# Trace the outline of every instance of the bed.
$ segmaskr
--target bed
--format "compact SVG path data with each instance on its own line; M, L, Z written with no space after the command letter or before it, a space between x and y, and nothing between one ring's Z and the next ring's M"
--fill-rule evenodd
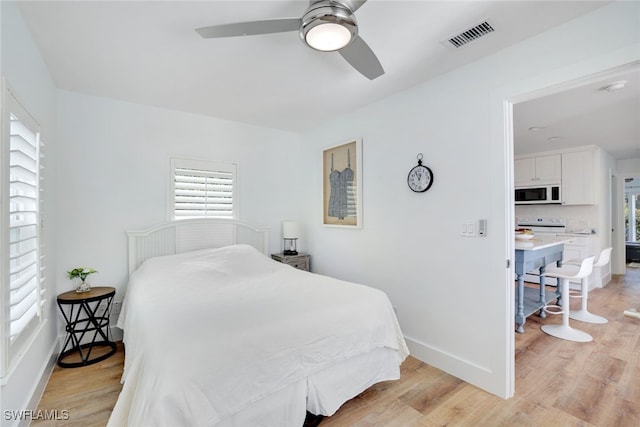
M123 329L126 352L123 387L107 426L256 426L301 427L307 413L330 416L344 403L377 382L399 378L399 366L408 354L392 305L384 292L369 287L299 270L268 257L268 230L242 222L227 220L181 220L129 233L129 282L118 324Z

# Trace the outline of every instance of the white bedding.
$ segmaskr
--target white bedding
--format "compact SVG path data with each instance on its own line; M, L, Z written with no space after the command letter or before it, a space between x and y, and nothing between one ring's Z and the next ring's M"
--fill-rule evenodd
M110 419L109 426L243 426L260 419L260 425L301 427L306 410L330 416L344 402L378 381L399 378L399 364L409 355L390 302L384 293L372 288L298 270L274 261L246 244L149 259L131 276L118 326L123 328L126 354L123 390Z

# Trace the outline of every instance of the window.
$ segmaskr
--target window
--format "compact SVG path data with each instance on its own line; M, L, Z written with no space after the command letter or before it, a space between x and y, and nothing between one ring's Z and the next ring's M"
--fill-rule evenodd
M172 196L171 219L180 219L210 217L225 218L237 218L237 204L235 192L237 165L233 163L222 163L194 160L171 158Z
M636 242L640 241L640 177L625 179L625 202L624 206L625 222L625 240L628 242Z
M2 227L0 233L2 237L2 264L0 268L2 275L2 301L8 301L2 305L2 375L4 376L15 362L26 349L42 322L43 291L41 285L41 271L42 267L40 231L41 193L41 160L42 156L39 125L17 101L10 91L6 91L6 107L2 114L2 151L0 169L2 173L1 185L2 201Z

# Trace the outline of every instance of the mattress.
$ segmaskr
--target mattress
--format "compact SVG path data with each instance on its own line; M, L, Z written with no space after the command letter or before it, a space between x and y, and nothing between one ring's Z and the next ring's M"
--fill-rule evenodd
M123 328L126 352L123 388L108 426L242 426L246 425L301 426L307 410L315 414L332 415L343 403L377 382L399 378L399 365L409 354L389 299L381 290L299 270L274 261L246 244L233 246L149 259L131 276L118 326Z

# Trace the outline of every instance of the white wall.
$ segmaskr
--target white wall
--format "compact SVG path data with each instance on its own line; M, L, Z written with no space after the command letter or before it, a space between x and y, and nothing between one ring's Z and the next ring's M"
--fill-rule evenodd
M60 142L57 153L61 163L56 184L58 191L56 201L58 212L57 230L60 237L56 245L58 258L57 292L72 289L72 283L66 279L65 272L77 266L94 267L99 273L90 277L91 285L116 286L116 300L123 298L127 274L126 230L142 228L168 220L169 156L175 156L226 162L237 162L239 166L239 213L241 219L270 226L271 247L274 252L280 249L280 222L290 217L295 218L300 210L295 196L303 187L304 180L300 173L300 163L292 159L299 158L300 143L298 135L217 119L105 99L60 90L57 99L57 120Z
M616 3L479 61L319 127L304 135L305 149L303 162L318 165L305 204L310 247L316 271L368 284L386 291L397 308L401 325L415 356L501 396L510 396L513 364L513 290L504 267L510 250L507 230L513 210L508 205L512 177L510 167L505 165L511 153L504 145L504 100L640 59L638 32L638 4ZM346 141L354 137L363 137L363 168L364 228L360 230L325 228L321 225L321 206L320 155L323 148ZM424 163L435 172L434 186L425 194L414 194L406 187L406 177L419 152L424 153ZM488 238L464 238L459 236L461 222L488 218Z
M49 202L53 201L51 185L55 177L55 149L57 145L54 119L55 87L39 52L14 2L1 1L0 5L1 15L1 52L2 56L1 73L25 108L37 119L41 127L42 135L47 144L45 153L47 169L43 171L45 196ZM56 235L54 225L56 212L52 209L45 209L42 214L43 223L42 236L45 246L44 252L47 268L44 273L47 303L44 308L44 318L48 319L29 351L21 360L19 364L2 385L0 393L0 406L2 410L2 422L8 425L17 424L17 420L4 420L4 410L34 409L44 384L41 380L51 366L56 351L57 341L55 294L55 275L56 253L54 244ZM31 400L35 394L35 401Z
M617 161L617 165L616 167L617 171L621 174L627 175L640 176L640 159L623 159Z

